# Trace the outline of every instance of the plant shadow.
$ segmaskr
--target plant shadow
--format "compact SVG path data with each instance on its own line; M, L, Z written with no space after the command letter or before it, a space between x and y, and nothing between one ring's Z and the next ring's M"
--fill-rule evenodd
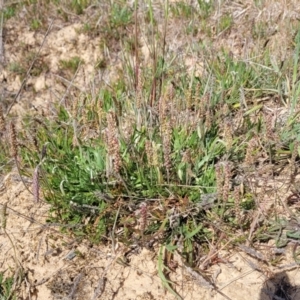
M265 282L261 291L259 300L300 300L300 286L296 286L291 284L290 280L285 272L279 272L281 273L277 273L272 277L265 281Z

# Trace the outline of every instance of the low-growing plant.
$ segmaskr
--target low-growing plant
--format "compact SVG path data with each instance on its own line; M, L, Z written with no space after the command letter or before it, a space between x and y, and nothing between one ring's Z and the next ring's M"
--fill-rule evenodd
M3 300L10 300L17 299L16 296L13 295L12 291L14 279L13 277L9 277L5 278L3 273L0 273L0 299Z
M3 10L3 15L5 20L9 19L15 16L16 12L16 8L15 6L17 5L8 5L10 6L5 6Z
M205 242L209 235L214 235L219 229L212 227L206 232L202 224L207 224L206 231L216 218L222 223L223 230L235 227L237 223L234 210L233 193L230 186L235 169L234 165L245 158L246 148L238 146L240 138L236 136L233 128L224 128L224 122L233 112L220 107L224 106L221 101L226 101L232 107L238 103L238 85L249 86L254 74L249 65L237 65L226 57L224 70L220 75L220 81L215 82L214 93L208 99L201 95L204 91L192 89L192 98L197 98L193 111L187 108L180 118L176 120L166 105L171 102L174 111L178 111L180 101L174 102L179 95L164 94L159 105L159 116L156 121L152 116L144 117L140 126L134 120L129 131L124 132L120 129L128 122L123 116L123 112L129 107L121 91L99 91L100 98L91 99L88 95L82 103L77 101L74 108L63 106L57 107L57 115L54 119L39 121L35 135L38 145L28 145L21 150L24 165L33 168L40 166L45 200L52 204L52 212L51 221L79 224L78 228L72 232L77 235L87 236L95 242L99 242L108 235L115 221L115 209L120 208L117 224L123 229L118 235L118 239L126 243L137 241L143 245L158 235L161 241L171 243L178 235L189 236L189 244ZM220 196L215 198L217 205L212 205L210 211L205 210L201 204L205 195L216 193L216 166L220 166ZM147 225L143 230L139 229L141 203L147 203ZM240 201L239 210L243 210L245 214L255 208L246 198ZM85 139L91 128L98 128L99 135L91 139ZM40 152L36 152L36 146L40 149L47 148L46 155L41 161ZM230 96L230 100L218 98L225 90ZM246 115L241 125L247 123L255 125ZM188 246L185 252L189 253L193 247ZM221 161L227 154L227 161ZM117 106L121 104L121 113ZM234 68L235 73L229 68ZM240 82L234 79L239 78Z
M71 1L71 5L72 9L76 12L75 13L79 15L83 13L85 8L86 9L89 6L91 1L89 0L73 0Z
M233 20L232 16L228 14L224 14L220 19L219 23L218 32L222 32L229 29L233 24Z
M41 27L41 23L40 20L36 19L34 19L31 21L30 28L33 30L37 30Z
M83 63L83 61L80 57L76 56L66 60L60 60L60 62L59 62L62 69L68 70L72 72L72 74L76 74L75 73L81 63Z
M9 65L9 69L10 71L19 75L25 76L26 72L26 69L21 65L17 62L13 62Z

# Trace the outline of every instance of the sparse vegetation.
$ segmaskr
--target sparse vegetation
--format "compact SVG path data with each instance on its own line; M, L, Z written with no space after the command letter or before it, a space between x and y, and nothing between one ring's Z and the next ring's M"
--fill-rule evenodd
M88 239L92 244L119 242L130 247L154 249L158 248L158 273L165 287L177 298L181 298L169 276L174 268L172 257L177 253L192 272L201 276L215 263L226 260L218 250L241 249L259 258L255 245L272 241L275 248L284 248L288 243L300 241L297 204L300 192L293 187L297 184L299 153L299 79L300 27L294 28L294 34L287 38L285 61L281 60L272 43L267 22L247 15L255 24L247 29L256 44L250 51L244 41L238 49L224 43L233 30L238 30L240 15L248 11L241 9L235 16L229 4L210 1L198 1L194 7L183 0L157 9L151 1L141 3L136 0L134 8L124 1L101 4L90 1L72 1L71 8L81 18L82 28L79 33L101 37L101 58L94 63L95 73L114 69L116 75L113 82L102 80L90 89L71 89L72 82L50 110L29 114L21 120L22 128L16 133L10 133L11 145L10 156L18 162L21 174L30 177L34 174L33 194L36 202L45 201L51 205L48 222L61 224L61 230L83 241ZM78 56L59 61L59 68L73 75L84 68L85 62ZM0 173L6 171L8 148L0 144ZM87 21L84 12L93 6L107 9L101 18L96 13ZM8 70L19 75L27 73L23 63L10 62ZM72 18L61 1L46 2L61 16L62 11ZM42 22L34 18L30 22L32 30L42 30ZM37 76L49 68L41 61L37 70L30 75ZM181 44L179 52L172 40L173 29ZM269 258L269 266L279 263L278 254ZM4 136L6 121L0 119L0 133ZM0 293L6 292L1 287L7 285L0 276ZM121 66L110 65L116 58L121 61ZM6 20L14 15L7 7ZM299 254L295 249L294 258L299 264ZM190 66L187 61L190 57L194 59ZM257 0L251 5L262 6Z
M70 72L73 74L75 74L80 64L84 61L77 56L75 57L73 57L67 60L60 60L59 64L60 62L61 69L66 70L72 71Z

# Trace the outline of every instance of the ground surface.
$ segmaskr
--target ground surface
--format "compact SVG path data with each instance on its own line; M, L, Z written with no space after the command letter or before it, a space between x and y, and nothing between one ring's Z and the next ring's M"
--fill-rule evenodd
M140 253L132 254L127 266L122 264L124 253L128 250L121 245L115 245L115 250L110 247L98 246L90 247L88 243L83 243L79 245L73 240L59 233L55 226L43 226L48 208L46 204L37 205L33 203L33 197L24 187L17 174L11 173L4 179L9 188L8 192L1 196L1 204L8 201L9 205L13 210L8 210L7 223L7 232L10 236L16 249L17 256L27 274L28 282L23 284L18 299L28 299L30 289L31 299L161 299L175 299L172 295L165 292L161 285L161 281L157 273L157 259L155 253L144 249ZM261 270L263 264L241 252L242 253L223 253L229 263L219 264L209 270L218 288L219 293L191 274L186 267L182 266L180 258L176 258L179 265L175 273L171 273L171 277L176 283L176 289L184 299L225 299L224 294L231 299L267 299L262 290L267 279L266 275L261 271L256 271L255 266ZM0 237L1 253L1 270L9 273L10 268L15 269L14 251L8 238L3 233ZM290 258L282 264L283 269L273 269L284 273L279 276L287 276L292 286L296 286L300 284L297 267ZM274 292L270 283L270 294ZM295 287L293 294L297 292Z
M88 242L80 244L63 234L54 226L44 225L49 207L44 203L35 204L32 196L24 187L15 169L1 177L1 184L6 187L0 196L0 204L8 203L7 216L7 233L11 240L3 232L0 236L0 271L8 275L22 276L16 270L17 259L27 274L18 293L17 299L141 299L175 299L174 296L164 290L157 272L157 253L144 249L137 253L130 254L128 262L123 260L128 249L121 244L102 246L91 246ZM74 16L65 23L61 20L54 20L49 33L41 50L39 63L47 65L38 75L29 77L25 87L11 111L12 118L18 122L19 116L36 109L47 111L52 109L55 102L62 101L63 94L72 87L78 91L90 89L101 79L111 83L117 75L120 64L120 52L117 48L109 54L108 69L104 73L95 71L94 65L103 57L97 51L97 47L101 42L102 36L92 36L81 31L82 23L79 17ZM263 290L267 291L266 282L273 281L272 276L278 273L280 278L275 280L288 285L281 277L286 275L293 288L289 289L293 299L300 299L300 292L296 297L297 287L300 283L299 271L290 256L290 248L285 248L286 256L279 267L267 267L268 271L264 271L264 263L247 255L245 251L222 254L226 261L217 264L208 270L216 288L207 286L177 258L178 268L169 275L176 284L175 289L185 300L192 299L271 299ZM3 102L7 108L21 86L24 75L12 70L12 62L21 62L25 54L40 47L45 36L45 29L33 32L26 20L27 11L25 7L14 17L6 21L4 26L5 34L4 44L6 64L1 67L0 78L2 85L1 90ZM232 50L233 55L247 54L253 46L243 31L235 28L226 35L218 34L219 42L213 41L215 49L224 45ZM81 68L73 82L61 71L59 61L78 56L84 60L84 68ZM292 20L296 19L300 11L294 3L289 3L289 9L285 10L283 0L273 5L271 0L270 4L261 9L260 13L267 16L277 9L279 13L285 11ZM178 51L187 41L180 36L180 29L175 26L177 21L173 19L173 29L168 36L170 48ZM237 18L246 10L252 10L251 5L242 7L237 2L236 6L227 9L236 12ZM270 37L270 43L276 45L276 39L285 34L286 26ZM189 55L183 59L188 67L194 68L195 57ZM147 47L142 45L140 50L147 61ZM171 39L178 36L177 44ZM196 71L201 73L201 63ZM275 291L270 289L269 296ZM249 13L251 18L255 13ZM91 7L89 13L93 13Z

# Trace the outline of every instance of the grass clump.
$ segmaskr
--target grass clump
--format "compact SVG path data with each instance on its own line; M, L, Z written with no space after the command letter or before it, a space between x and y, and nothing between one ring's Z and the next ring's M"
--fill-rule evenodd
M33 30L38 30L41 26L41 21L37 19L33 19L30 25L30 28Z
M75 13L79 15L83 13L86 8L90 5L91 1L87 0L73 0L71 1L71 5L72 9L76 12Z
M80 57L76 56L66 60L60 60L59 65L60 63L61 68L65 70L69 70L72 74L75 74L80 64L84 62L83 61Z
M98 244L112 234L120 241L127 244L135 243L143 247L158 240L165 244L176 245L175 240L181 237L184 243L182 252L191 265L196 254L194 244L205 246L208 240L218 240L224 235L234 243L245 239L245 232L250 226L251 212L257 208L256 198L247 191L240 190L240 183L234 181L234 177L253 170L254 164L263 151L271 162L280 158L278 143L270 143L267 137L268 128L261 116L262 106L254 103L246 108L241 100L241 88L245 91L248 100L266 95L264 91L271 82L264 82L265 68L259 69L243 62L236 62L225 54L209 65L208 71L214 75L214 79L195 78L188 93L181 94L188 89L185 85L176 90L171 83L165 86L162 97L153 106L158 112L157 116L149 114L145 98L137 107L127 96L126 85L121 82L114 87L120 90L100 89L94 100L88 95L83 99L57 107L55 116L39 123L35 134L39 151L31 144L22 150L23 165L33 168L39 165L42 171L45 200L52 205L51 221L77 225L71 231L78 236L87 237ZM44 146L47 154L41 159L41 153ZM258 134L262 137L259 143ZM28 123L28 131L32 125ZM93 138L88 138L93 132Z
M12 5L4 7L3 12L3 16L5 20L7 20L15 16L16 12L16 10L15 5Z

